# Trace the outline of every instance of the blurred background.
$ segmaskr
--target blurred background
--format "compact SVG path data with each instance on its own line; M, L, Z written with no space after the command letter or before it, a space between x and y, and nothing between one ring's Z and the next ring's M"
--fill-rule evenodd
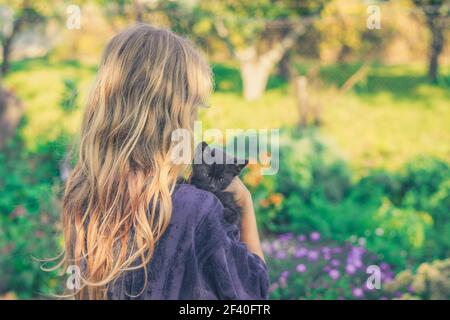
M34 259L56 256L62 248L61 227L58 220L63 186L70 169L66 155L78 132L85 97L94 78L102 49L109 39L124 27L140 21L168 28L191 39L205 54L213 67L215 86L210 109L200 115L204 128L281 128L280 172L272 176L261 176L258 165L252 165L244 172L243 180L252 192L271 279L271 299L450 299L450 84L449 1L417 0L376 1L348 0L277 1L273 0L184 0L52 1L0 0L1 75L0 80L0 298L5 299L39 299L61 290L66 279L55 273L42 272ZM372 275L380 275L380 286L372 287L366 281Z

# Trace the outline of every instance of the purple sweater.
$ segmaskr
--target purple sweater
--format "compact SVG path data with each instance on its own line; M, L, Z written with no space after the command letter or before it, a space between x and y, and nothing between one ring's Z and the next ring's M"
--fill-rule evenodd
M171 221L166 231L156 245L154 254L147 269L148 285L143 289L145 275L143 269L128 272L122 276L111 285L108 291L109 299L267 299L269 283L267 268L264 262L256 255L248 251L246 245L239 240L239 231L237 226L228 224L223 220L223 207L219 200L211 193L196 188L187 184L178 184L172 196L173 208ZM141 296L133 297L142 292Z

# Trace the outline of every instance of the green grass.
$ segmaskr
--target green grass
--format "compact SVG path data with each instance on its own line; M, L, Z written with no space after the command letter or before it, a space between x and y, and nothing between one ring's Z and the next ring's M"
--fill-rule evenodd
M366 78L344 95L335 90L357 69L359 65L332 65L320 67L321 88L311 93L323 107L323 132L338 143L354 167L359 170L376 167L383 167L393 169L400 167L406 161L418 155L432 155L450 161L450 110L449 106L450 94L448 77L442 77L439 85L430 85L423 76L425 69L415 65L392 66L372 65ZM7 88L13 88L26 105L26 124L22 130L22 134L29 148L34 148L39 141L51 139L58 135L62 128L70 133L76 133L79 127L82 106L69 115L63 112L59 105L62 95L64 78L76 79L80 84L80 106L84 100L95 75L95 66L85 65L77 61L55 62L43 58L17 62L13 64L11 73L5 78ZM238 70L231 65L216 64L212 67L215 73L216 91L211 100L212 108L202 112L201 117L204 122L204 127L224 129L229 128L273 128L294 126L297 122L298 114L294 97L288 84L277 77L271 77L268 90L260 100L253 102L244 101L240 93L242 86ZM450 74L450 67L443 68L442 74Z

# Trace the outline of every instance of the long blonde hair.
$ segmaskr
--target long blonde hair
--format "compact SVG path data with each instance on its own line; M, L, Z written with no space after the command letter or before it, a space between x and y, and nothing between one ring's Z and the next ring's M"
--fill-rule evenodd
M183 128L191 131L197 107L204 102L211 90L211 71L207 63L187 40L167 30L140 24L118 33L109 43L104 52L94 87L87 101L81 132L78 161L66 184L62 218L65 242L64 265L78 265L82 273L81 288L74 294L78 299L107 299L108 285L126 271L138 268L146 269L154 251L155 245L169 225L172 209L171 196L178 178L189 166L172 164L170 154L173 147L171 136L173 130Z

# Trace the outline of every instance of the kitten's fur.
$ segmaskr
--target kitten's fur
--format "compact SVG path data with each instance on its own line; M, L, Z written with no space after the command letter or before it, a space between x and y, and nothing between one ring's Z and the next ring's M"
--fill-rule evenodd
M200 164L193 163L193 170L190 183L201 189L211 192L216 195L224 206L224 218L228 223L240 225L242 216L241 208L235 202L232 193L224 191L230 184L235 177L239 175L242 169L246 166L248 162L247 160L242 164L238 164L236 158L233 158L233 162L225 163L226 158L231 159L231 157L217 149L211 149L206 142L202 142L196 149L196 158L201 160ZM206 152L214 158L219 156L223 159L222 163L218 163L206 164L203 156L207 153ZM216 155L217 152L221 152L220 154Z

